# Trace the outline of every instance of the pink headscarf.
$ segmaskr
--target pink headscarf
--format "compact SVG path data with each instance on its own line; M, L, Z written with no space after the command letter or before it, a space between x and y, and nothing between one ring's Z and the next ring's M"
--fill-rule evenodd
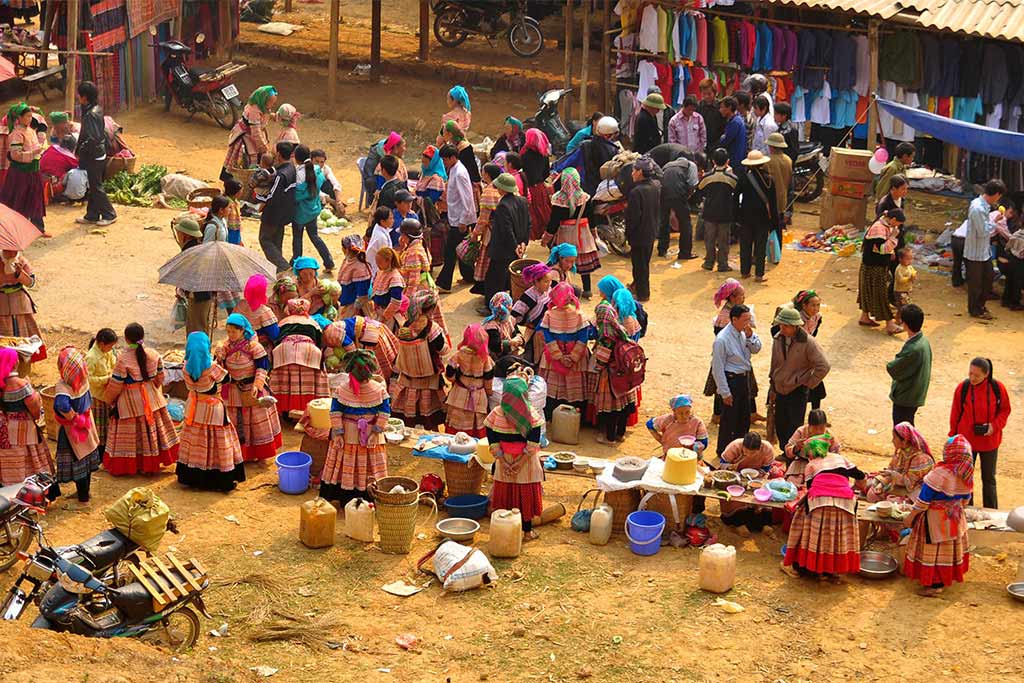
M384 143L383 148L386 153L390 154L398 144L402 142L403 138L400 134L392 130Z
M526 284L531 285L535 283L552 271L552 268L543 263L539 263L527 267L522 272L523 279Z
M267 292L268 280L263 274L255 274L247 280L244 290L244 297L251 311L255 312L262 306L266 304L268 299Z
M19 355L13 348L6 347L0 349L0 390L5 390L7 380L12 373L14 373L19 362Z
M714 296L714 303L716 307L720 307L730 296L738 290L742 289L742 286L740 282L734 278L729 278L719 287Z
M540 130L536 128L531 128L526 130L525 135L525 142L521 150L521 153L527 150L533 150L544 156L550 155L550 143L546 135Z
M489 355L488 348L488 337L487 333L479 323L475 323L466 327L464 332L463 339L458 348L470 348L483 360L487 359Z
M903 421L895 425L894 430L899 436L903 440L908 442L913 448L930 456L932 455L930 448L922 435L911 423Z
M554 286L551 291L549 297L551 304L555 307L565 307L571 303L578 311L579 306L579 302L575 294L573 286L567 282L563 281Z

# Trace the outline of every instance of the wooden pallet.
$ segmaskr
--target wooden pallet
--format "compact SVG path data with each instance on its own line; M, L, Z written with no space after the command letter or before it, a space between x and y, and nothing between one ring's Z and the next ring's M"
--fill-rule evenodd
M162 560L158 555L141 560L139 566L128 564L136 580L143 585L152 597L155 611L160 611L173 602L191 593L202 591L202 583L206 578L206 571L196 559L190 559L182 563L170 552Z

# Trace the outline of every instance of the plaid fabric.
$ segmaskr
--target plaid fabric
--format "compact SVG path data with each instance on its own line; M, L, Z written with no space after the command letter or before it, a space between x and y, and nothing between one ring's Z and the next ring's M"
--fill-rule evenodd
M543 509L543 488L541 483L515 483L494 481L491 492L490 512L501 509L518 509L522 516L523 520L531 520L535 517L540 515Z
M806 505L800 505L795 512L789 532L784 565L796 565L811 572L836 574L843 573L856 573L860 566L860 544L856 515L836 507L827 506L808 511Z
M446 431L450 433L465 432L471 436L480 437L485 436L484 421L487 415L487 410L481 412L459 408L452 405L451 393L449 393L445 419Z
M552 211L552 206L551 202L552 190L544 181L529 187L527 191L528 206L531 219L531 226L530 235L531 239L541 239L549 223Z
M67 437L65 431L61 429L58 436L55 459L57 479L59 483L66 483L86 478L93 472L98 470L102 463L102 448L98 448L91 453L81 459L77 458Z
M228 413L242 447L244 461L264 460L276 455L276 451L283 443L282 433L279 415L272 407L229 407Z
M178 461L185 466L202 470L217 470L223 472L230 472L243 460L241 446L235 430L230 424L222 426L197 423L185 425L182 434Z
M576 262L576 269L578 274L584 274L591 273L601 268L600 256L596 248L593 252L579 253Z
M125 8L125 0L89 0L89 11L92 23L92 50L105 50L116 45L123 44L127 38L127 14Z
M246 104L241 117L229 134L229 144L224 166L229 169L234 168L249 168L258 165L258 153L269 148L269 138L267 130L270 114L262 112L256 104Z
M893 317L890 309L888 295L888 286L890 278L890 274L886 266L880 266L866 265L862 263L859 272L859 285L857 302L861 310L865 310L878 320L883 321L889 320Z
M954 582L962 582L969 568L969 545L967 531L967 521L961 506L959 512L959 533L956 538L938 543L929 543L928 522L928 514L921 514L914 521L908 541L903 571L908 578L917 579L922 586L928 587L938 584L948 586Z
M97 430L97 434L101 448L105 445L106 441L111 413L110 405L94 397L92 400L91 410L94 424Z
M274 374L287 366L293 365L313 370L320 370L322 361L322 352L313 340L303 335L291 335L278 341L272 352L273 362L273 370L271 374L272 382Z
M132 38L147 30L151 26L159 24L177 17L182 0L131 0L127 5L128 34Z
M250 386L255 379L259 377L266 379L268 372L261 368L257 368L254 361L268 357L266 351L258 341L250 339L247 347L239 348L231 348L226 344L219 345L216 351L216 359L227 372L234 381L230 384L226 385L224 391L226 401L228 406L242 406L241 399L238 388L238 383Z
M283 414L293 410L304 410L308 403L315 398L328 397L329 393L326 375L322 370L292 364L283 366L275 366L270 377L270 388L272 393L278 400L277 409L278 413Z
M395 365L396 370L403 375L413 378L422 378L436 376L438 372L434 365L433 358L426 338L420 338L410 341L396 340L397 354Z
M172 464L177 460L179 438L166 408L162 407L153 411L153 424L148 424L144 416L134 417L120 417L113 419L109 422L103 461L104 467L112 476L130 475L159 472L162 466Z
M399 271L406 284L406 290L405 294L411 298L412 294L429 286L424 280L425 276L430 274L431 266L430 256L424 247L422 239L412 241L412 243L400 254L400 267Z
M48 444L44 442L30 445L14 446L7 448L0 449L0 485L7 486L21 483L29 476L40 472L53 473L53 469Z
M390 389L392 414L407 420L414 420L421 417L431 417L444 410L445 394L444 388L419 388L408 385L409 378L402 375L392 381Z
M243 292L249 275L257 272L272 278L276 268L257 251L222 241L214 241L190 248L178 254L160 269L161 282L179 287L194 292Z
M341 489L354 490L365 490L370 479L378 479L388 476L387 461L387 450L385 445L365 447L358 444L346 443L339 437L331 440L321 477L322 483L339 485Z
M29 337L41 334L33 314L5 315L0 312L0 336L19 337ZM1 301L4 295L0 295Z

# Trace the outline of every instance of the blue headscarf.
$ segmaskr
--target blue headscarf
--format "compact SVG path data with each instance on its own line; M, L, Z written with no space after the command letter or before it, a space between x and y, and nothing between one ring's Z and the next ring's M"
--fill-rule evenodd
M320 267L318 260L312 257L302 256L295 259L293 266L293 272L297 277L300 270L311 269L318 271Z
M610 275L607 275L598 282L598 288L607 301L612 301L612 296L617 290L625 288L624 284L614 276Z
M186 344L185 357L185 370L193 380L198 380L204 371L213 365L210 350L210 338L205 332L193 332L188 335Z
M453 100L461 105L468 113L472 110L468 93L464 87L460 85L456 85L449 90L448 94Z
M692 400L690 396L685 394L680 394L670 400L670 408L673 410L683 407L688 407L692 406Z
M422 177L428 177L434 175L438 176L444 180L447 180L447 173L442 160L439 149L435 149L428 165L422 168Z
M617 290L613 293L611 301L619 315L620 322L624 322L627 318L636 316L637 308L636 302L632 294L626 287Z
M233 313L226 319L226 324L234 326L241 329L246 340L250 340L255 336L255 332L249 320L243 315L237 313Z
M502 322L508 319L513 302L511 295L505 291L501 291L492 296L489 305L492 314L484 319L484 323L494 320Z
M552 248L548 261L548 266L553 266L562 258L571 258L578 257L578 250L575 245L568 243L561 243ZM575 264L571 271L576 272Z
M315 313L311 317L323 331L325 329L332 323L332 321L320 313Z

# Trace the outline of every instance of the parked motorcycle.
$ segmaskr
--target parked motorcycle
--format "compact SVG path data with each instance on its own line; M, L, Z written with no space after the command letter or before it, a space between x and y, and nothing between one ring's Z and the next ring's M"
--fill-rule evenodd
M543 49L544 37L538 22L527 14L527 0L500 1L488 0L437 0L432 8L435 15L434 28L435 37L444 47L458 47L471 35L483 35L489 42L505 35L512 51L522 57L533 57Z
M190 66L194 50L176 39L155 45L167 53L160 65L165 82L163 95L165 111L170 111L172 100L192 115L199 113L209 115L220 127L231 130L242 113L243 106L238 89L233 82L233 76L246 69L247 65L230 62L213 69L207 69ZM195 38L197 49L205 40L204 34L200 33Z
M818 142L800 142L799 152L793 168L793 186L797 201L810 202L817 198L822 192L824 185L824 172L821 167L823 146Z
M626 238L625 221L625 213L628 203L625 198L610 202L594 202L594 217L602 217L603 221L595 218L598 237L615 253L621 256L630 256L631 248Z
M5 571L17 562L19 553L28 551L34 537L33 529L38 526L37 521L38 515L44 514L49 504L46 491L54 481L48 474L42 473L28 477L23 484L0 489L0 572Z
M555 156L560 156L565 153L567 145L574 135L585 125L578 121L569 121L567 126L561 119L558 108L561 100L567 95L571 93L573 89L554 89L542 93L539 97L540 107L535 115L524 120L524 128L537 128L544 132L551 144L552 152Z

